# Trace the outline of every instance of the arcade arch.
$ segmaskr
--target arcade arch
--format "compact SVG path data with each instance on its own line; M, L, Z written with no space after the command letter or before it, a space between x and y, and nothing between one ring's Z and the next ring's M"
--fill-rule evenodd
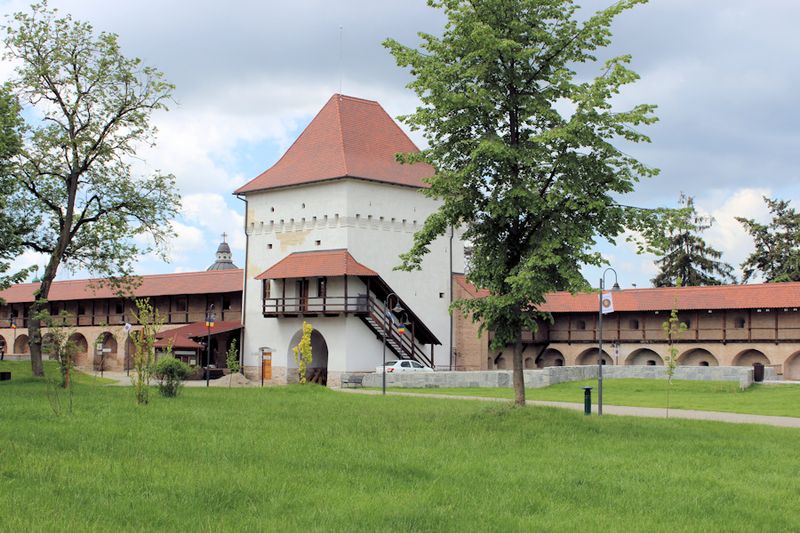
M328 349L327 344L322 334L317 329L313 329L311 335L312 360L306 369L306 381L316 383L323 385L327 385L328 357ZM292 336L288 350L288 355L289 361L295 362L293 348L299 343L303 333L301 328Z
M719 363L716 357L709 351L701 348L694 348L696 349L691 349L685 352L678 357L678 363L683 366L719 366Z
M27 335L23 334L18 336L14 344L14 354L30 354L29 343L29 339Z
M788 358L784 364L784 378L790 380L800 380L800 351L794 354Z
M88 342L83 334L75 332L69 338L69 340L73 345L75 349L75 354L73 364L81 366L88 364L89 360L88 355L89 351Z
M663 366L664 362L660 355L651 349L643 348L634 351L626 358L625 365L640 366Z
M753 366L753 364L758 363L762 364L766 366L771 364L767 356L761 351L753 349L748 349L736 355L732 361L733 366Z
M562 353L558 350L549 348L544 351L536 360L536 368L542 368L554 366L564 366L565 359Z
M598 362L598 348L591 348L581 353L576 360L576 365L596 365ZM604 350L602 353L602 365L614 365L613 360L609 354Z
M109 362L115 359L117 354L117 346L118 348L116 337L110 332L104 332L99 335L93 348L94 354L94 358L93 358L95 370L106 370L109 366Z

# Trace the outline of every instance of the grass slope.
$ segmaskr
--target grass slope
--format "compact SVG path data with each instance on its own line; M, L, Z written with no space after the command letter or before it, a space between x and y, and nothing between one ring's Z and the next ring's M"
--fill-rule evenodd
M800 417L800 385L766 385L756 384L745 390L741 390L736 382L676 381L671 386L671 408L730 412L780 416ZM603 388L604 404L664 408L666 404L668 384L666 380L634 379L605 379ZM559 384L540 389L526 389L526 399L583 403L583 386L591 386L593 404L597 401L596 379ZM513 390L509 388L393 388L389 390L404 392L417 392L513 399Z
M800 473L796 457L798 430L701 422L607 417L600 419L562 410L413 398L348 395L313 386L257 389L185 389L177 399L154 398L148 407L134 406L131 388L77 384L73 416L54 417L44 396L44 386L33 379L0 384L0 513L3 530L145 530L416 531L579 531L794 530L799 529Z

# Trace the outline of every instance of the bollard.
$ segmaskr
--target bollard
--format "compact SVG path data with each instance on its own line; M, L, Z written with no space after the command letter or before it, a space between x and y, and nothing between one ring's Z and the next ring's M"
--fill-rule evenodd
M591 393L592 387L583 387L584 391L584 414L587 416L591 415Z

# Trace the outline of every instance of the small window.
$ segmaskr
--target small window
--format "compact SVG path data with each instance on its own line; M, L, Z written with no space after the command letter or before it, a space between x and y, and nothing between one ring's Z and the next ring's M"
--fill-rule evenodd
M740 317L735 320L735 328L739 329L743 329L745 327L745 323L746 323L745 319L741 317Z
M306 205L307 204L303 203L301 205L301 209L305 209Z
M222 306L224 311L227 311L232 309L232 300L233 300L230 294L225 294L227 295L223 295L222 302Z
M268 243L267 245L267 249L269 250L273 249L273 245L272 243Z
M581 330L586 330L586 323L584 320L580 320L576 322L576 329Z
M709 363L706 361L701 361L699 364L699 366L705 367L709 367Z
M175 301L175 311L180 312L185 312L187 309L187 302L185 298L180 298L176 300Z
M656 361L654 360L648 360L647 362L647 366L656 366Z
M316 240L315 243L316 246L321 246L321 240Z
M79 302L78 305L78 315L85 315L86 313L86 306L84 302Z
M272 206L270 209L270 212L274 212L275 210L274 206L273 208Z
M442 299L445 297L445 293L443 292L439 292L439 298Z
M124 312L124 302L122 301L116 301L115 304L115 314L123 314Z
M632 330L638 330L639 328L639 321L635 319L631 319L629 323L629 328Z

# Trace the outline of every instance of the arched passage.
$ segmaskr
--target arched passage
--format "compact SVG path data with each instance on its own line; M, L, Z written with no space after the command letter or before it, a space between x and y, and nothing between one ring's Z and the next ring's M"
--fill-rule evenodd
M683 366L719 366L719 363L716 357L707 350L700 348L692 349L685 352L678 357L679 364Z
M3 355L10 353L10 346L7 342L4 336L0 335L0 353L1 351Z
M766 366L771 364L767 356L759 350L750 349L742 352L736 355L733 360L733 366L753 366L753 364L758 363L762 364Z
M797 352L788 358L784 364L783 373L784 371L784 378L790 380L800 380L800 352Z
M75 332L69 338L69 340L73 345L75 352L73 363L74 365L79 366L87 365L89 362L88 351L89 353L88 341L83 334Z
M323 336L318 330L314 329L311 334L312 360L306 370L306 378L308 382L318 383L322 385L327 385L328 353L328 349L327 344ZM293 348L299 343L302 336L302 330L298 330L293 336L290 342L288 353L289 360L294 362L295 358Z
M559 350L553 349L546 349L536 360L536 367L541 368L556 366L564 366L565 359L563 355Z
M638 366L663 366L664 362L660 355L651 349L644 348L642 349L636 350L627 357L625 361L625 365Z
M598 348L591 348L581 353L576 360L576 365L598 365ZM602 360L604 365L613 365L613 360L609 354L604 350L602 353Z
M14 354L30 354L29 343L29 337L23 334L17 337L14 346Z
M108 368L110 362L116 358L117 352L117 341L115 336L109 332L105 332L99 335L93 348L94 354L94 366L95 370L104 370Z

